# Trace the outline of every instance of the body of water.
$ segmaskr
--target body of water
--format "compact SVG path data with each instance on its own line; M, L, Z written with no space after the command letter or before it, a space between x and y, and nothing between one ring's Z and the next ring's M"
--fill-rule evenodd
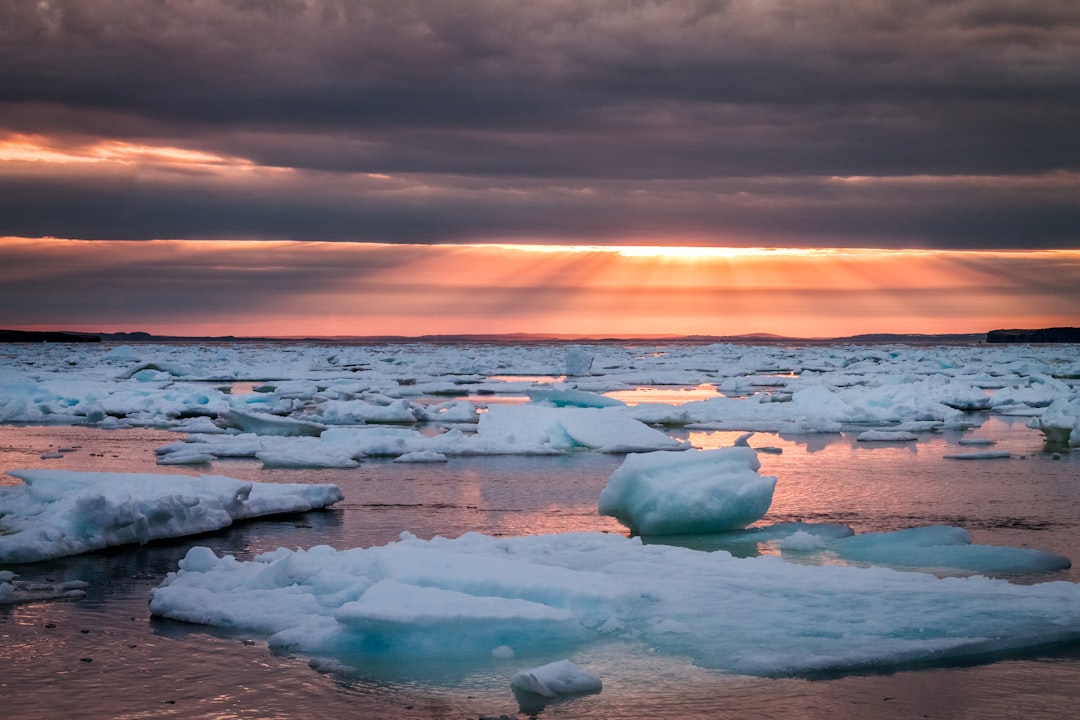
M304 658L272 654L264 639L149 617L148 595L195 543L245 559L263 551L326 544L340 548L389 543L407 530L423 538L471 531L500 535L585 531L626 532L615 520L596 514L597 496L622 456L583 452L550 457L462 457L437 465L365 461L359 468L343 470L264 469L254 460L218 460L209 472L250 480L337 483L346 499L327 511L251 522L205 536L15 567L25 580L89 582L85 600L0 606L0 715L7 720L39 718L302 718L472 718L523 713L565 718L1060 718L1074 716L1080 703L1080 647L1047 647L977 665L886 669L874 674L776 679L736 676L701 669L679 658L624 652L601 643L581 649L572 658L604 678L603 692L541 707L521 706L510 690L507 665L493 662L439 683L440 668L428 668L424 680L391 667L340 675L316 672ZM759 524L792 521L844 523L861 533L943 523L967 528L977 543L1045 549L1074 559L1080 557L1080 455L1044 451L1042 435L1017 419L989 417L968 437L983 436L1012 458L961 462L943 457L958 450L959 433L936 433L913 443L860 444L855 432L802 436L754 435L750 444L782 451L761 454L762 472L779 478L771 510ZM23 468L191 473L157 466L153 450L178 438L162 430L0 425L0 470ZM685 431L671 433L704 448L729 446L740 433ZM1080 568L1009 578L1015 582L1080 581ZM763 546L737 549L750 554L776 552ZM715 537L697 540L717 550L724 542ZM61 447L68 451L56 459L40 457Z

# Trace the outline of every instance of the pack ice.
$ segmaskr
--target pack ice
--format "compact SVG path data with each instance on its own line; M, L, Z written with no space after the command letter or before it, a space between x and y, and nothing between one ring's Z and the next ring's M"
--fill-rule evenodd
M827 346L787 347L720 344L652 347L529 345L402 345L352 346L308 344L261 346L140 345L115 347L104 343L81 346L14 344L0 366L0 422L155 426L198 434L191 449L173 445L162 451L162 464L204 463L245 450L275 466L351 466L367 456L428 452L446 455L559 453L584 450L631 452L680 449L680 443L663 433L663 427L808 433L858 429L866 442L917 440L920 433L977 426L973 411L1025 417L1056 448L1080 447L1080 364L1070 346ZM642 386L708 387L713 395L683 403L618 401L611 394ZM401 432L335 433L359 428ZM525 407L492 401L518 397Z

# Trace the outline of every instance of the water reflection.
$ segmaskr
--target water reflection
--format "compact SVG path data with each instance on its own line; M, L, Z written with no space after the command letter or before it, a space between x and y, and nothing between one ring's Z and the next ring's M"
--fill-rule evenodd
M631 406L641 403L662 403L674 405L679 405L695 401L707 400L719 397L724 397L715 384L703 384L694 386L640 386L632 389L603 392L605 396L622 401Z

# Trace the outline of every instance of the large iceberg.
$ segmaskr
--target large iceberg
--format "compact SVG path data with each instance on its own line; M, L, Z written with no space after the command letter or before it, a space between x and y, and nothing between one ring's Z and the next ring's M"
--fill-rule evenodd
M622 643L620 653L651 652L688 657L704 667L737 673L775 676L988 657L1004 651L1080 639L1080 586L1065 581L1023 586L983 577L948 578L876 567L804 566L769 557L737 559L729 554L641 543L639 539L597 532L500 538L470 533L455 539L422 540L405 533L399 543L338 551L325 545L297 551L282 549L242 562L197 546L152 594L151 611L157 616L263 634L272 646L348 664L363 664L379 658L421 662L442 658L465 664L498 655L527 660L598 641Z
M0 563L25 563L88 552L108 547L197 534L225 528L237 520L323 508L344 498L339 488L330 484L279 484L247 482L221 476L189 476L142 473L80 472L57 470L18 470L7 473L24 481L22 485L0 487Z
M599 497L599 513L615 517L634 532L644 535L661 535L707 533L743 528L764 516L770 507L776 483L776 477L757 475L760 464L755 451L748 447L733 447L707 451L667 452L628 455L620 466L610 477Z

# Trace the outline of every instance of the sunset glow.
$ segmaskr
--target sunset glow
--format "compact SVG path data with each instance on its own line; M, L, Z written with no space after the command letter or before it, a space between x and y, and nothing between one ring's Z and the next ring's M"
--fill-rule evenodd
M407 245L257 241L167 241L123 242L8 238L0 241L0 252L8 260L0 270L4 296L0 325L13 328L100 331L144 330L160 334L293 336L404 335L531 332L599 336L771 333L796 337L829 337L871 332L975 333L997 328L1065 325L1072 321L1080 290L1080 251L988 252L672 247L489 245Z
M982 332L995 327L1080 326L1080 170L1077 42L1080 19L1066 0L1023 3L1023 11L987 11L985 0L721 2L430 3L423 0L193 3L9 2L0 36L0 239L0 327L148 331L177 334L340 335L527 332L582 335L770 333L803 336L893 333Z
M130 164L147 163L201 166L206 165L228 165L236 167L250 167L254 165L251 161L238 158L230 158L204 152L163 145L138 144L115 141L101 141L61 146L42 136L17 134L0 141L0 162L21 162L57 164L110 163Z

